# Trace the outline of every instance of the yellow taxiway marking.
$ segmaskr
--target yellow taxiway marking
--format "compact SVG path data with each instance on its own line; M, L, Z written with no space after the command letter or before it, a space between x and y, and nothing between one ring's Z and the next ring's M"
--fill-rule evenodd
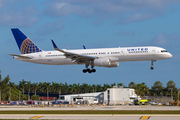
M42 116L35 116L30 118L31 119L37 119L41 117L44 117Z
M150 116L143 116L139 119L146 119L146 120L150 118Z

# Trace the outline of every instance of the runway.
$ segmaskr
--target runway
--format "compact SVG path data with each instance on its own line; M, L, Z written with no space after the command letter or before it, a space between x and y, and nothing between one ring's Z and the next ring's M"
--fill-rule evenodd
M86 119L91 120L120 120L138 120L147 118L150 120L180 120L180 114L145 114L147 115L143 114L1 114L0 112L0 119L61 119L65 120L74 119L82 120ZM178 106L151 106L147 105L149 106L96 106L90 107L92 106L86 106L62 107L37 107L19 106L0 106L0 111L28 111L33 110L33 111L37 110L44 111L48 110L52 111L63 110L105 110L176 110L180 110L180 107Z
M75 115L69 114L53 115L45 114L47 115L42 114L34 115L30 114L26 115L23 114L15 115L10 114L6 115L1 115L0 113L0 119L64 119L62 120L67 119L67 120L69 119L73 120L75 119L82 120L86 119L91 120L120 120L118 119L123 120L140 120L142 117L142 119L146 119L148 118L150 120L178 120L180 119L180 115L131 115L133 114L125 115L93 115L95 114L89 115L90 114L84 115L77 114Z
M20 110L18 111L23 110L180 110L180 107L178 106L92 106L94 107L88 106L83 106L67 107L42 107L44 108L40 107L36 107L20 106L0 106L0 111L6 110L4 111L11 110Z

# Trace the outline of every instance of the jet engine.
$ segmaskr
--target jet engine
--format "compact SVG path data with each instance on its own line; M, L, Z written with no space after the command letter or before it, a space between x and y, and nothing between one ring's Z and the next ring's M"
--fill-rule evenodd
M111 59L109 58L97 58L99 59L95 59L94 62L94 66L105 67L118 67L119 66L119 62L111 62Z

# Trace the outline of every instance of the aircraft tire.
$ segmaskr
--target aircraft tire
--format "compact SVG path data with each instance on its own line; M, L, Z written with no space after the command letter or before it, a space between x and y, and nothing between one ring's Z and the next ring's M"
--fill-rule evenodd
M88 71L85 69L83 69L83 73L86 73Z
M151 70L155 69L153 68L155 67L150 67Z
M95 73L96 71L96 69L92 69L92 72Z
M92 73L91 69L90 71L87 72Z

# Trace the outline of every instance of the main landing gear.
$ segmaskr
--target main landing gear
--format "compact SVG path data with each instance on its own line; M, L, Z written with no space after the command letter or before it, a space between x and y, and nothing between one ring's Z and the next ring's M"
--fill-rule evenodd
M153 63L157 61L156 60L152 60L151 62L151 66L150 69L153 70L155 68L152 66L156 65Z
M87 73L85 72L91 73L95 73L96 71L96 69L94 69L94 61L86 61L85 64L86 69L83 69L83 73ZM89 65L91 65L91 69L88 68Z
M83 69L83 73L87 73L85 72L92 73L92 72L95 73L96 71L96 69L92 69L86 68L88 69Z

